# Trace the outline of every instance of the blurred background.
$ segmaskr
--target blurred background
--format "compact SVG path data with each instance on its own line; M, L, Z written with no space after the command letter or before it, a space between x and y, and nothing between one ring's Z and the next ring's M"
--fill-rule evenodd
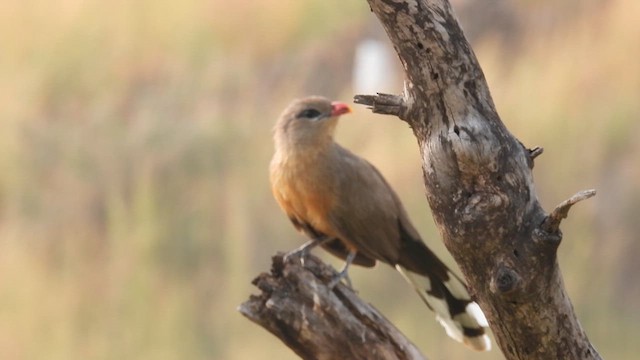
M262 271L268 271L272 254L294 248L303 242L271 197L267 170L272 151L271 129L280 112L292 98L316 94L350 102L354 93L381 91L399 93L403 81L397 60L364 0L282 0L274 1L60 0L54 2L29 0L0 2L0 332L0 359L296 359L295 355L270 334L242 317L235 308L257 290L249 282ZM574 307L591 340L606 359L632 359L640 350L637 334L640 330L640 240L640 140L640 29L637 25L640 3L632 0L464 0L452 3L484 69L501 118L524 145L545 147L533 170L540 199L547 211L580 189L597 188L598 196L577 206L564 224L559 260ZM398 191L418 229L432 248L454 266L440 241L423 194L418 148L408 126L394 118L374 115L362 107L354 106L355 114L342 118L337 140L376 165ZM397 274L385 265L371 270L352 268L351 277L361 296L375 305L432 359L502 359L498 351L479 355L448 339L427 308Z

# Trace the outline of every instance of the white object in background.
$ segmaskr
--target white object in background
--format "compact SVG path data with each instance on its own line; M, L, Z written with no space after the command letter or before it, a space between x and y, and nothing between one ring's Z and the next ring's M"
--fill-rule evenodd
M393 92L394 81L396 76L396 70L393 64L393 58L394 54L389 47L383 41L372 39L365 39L358 44L356 49L354 62L353 75L353 91L357 94L374 94L377 92Z

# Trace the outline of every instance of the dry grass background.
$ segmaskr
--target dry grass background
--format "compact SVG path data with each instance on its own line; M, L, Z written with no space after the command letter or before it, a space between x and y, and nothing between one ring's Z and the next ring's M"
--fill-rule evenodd
M253 291L249 280L269 267L270 255L297 246L302 240L280 213L268 190L267 166L271 153L271 128L281 108L293 97L314 93L349 100L352 95L349 76L354 42L366 31L372 18L365 1L130 1L64 0L53 2L31 0L0 3L0 317L0 359L292 359L296 356L265 332L244 319L234 309ZM633 359L640 349L635 337L640 329L639 239L640 181L640 120L640 30L636 25L640 7L636 1L608 0L554 5L553 1L520 1L514 6L522 29L515 43L504 45L494 33L477 39L474 44L503 121L526 145L546 148L534 171L540 198L547 210L579 189L595 187L600 192L595 200L577 206L563 228L565 235L559 259L576 311L595 345L607 359ZM438 253L445 255L423 198L418 155L414 139L403 123L356 108L356 114L342 121L338 139L377 165L398 190L419 230ZM439 359L501 359L498 352L476 355L449 340L414 294L391 269L381 266L373 270L353 269L352 278L361 295L376 305L431 357Z

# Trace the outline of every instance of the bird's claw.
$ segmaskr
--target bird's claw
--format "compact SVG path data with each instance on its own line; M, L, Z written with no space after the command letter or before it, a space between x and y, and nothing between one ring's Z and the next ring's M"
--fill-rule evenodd
M357 253L355 250L351 250L346 258L344 267L342 269L328 284L329 289L333 289L342 279L346 279L346 284L349 288L353 290L351 281L348 275L348 271L349 267L353 261Z
M291 251L287 253L283 256L283 262L286 263L291 259L295 257L300 257L300 262L303 267L305 264L305 259L311 250L317 246L322 244L332 239L328 237L318 237L320 238L315 238L307 242L298 248Z
M331 290L339 283L341 283L343 279L345 280L345 284L343 284L349 288L349 289L353 290L352 283L348 274L341 272L331 279L327 285L327 287Z
M283 263L287 263L291 261L294 261L295 258L299 258L300 263L303 267L305 264L305 259L308 253L307 251L301 250L295 250L288 253L286 253L283 257Z

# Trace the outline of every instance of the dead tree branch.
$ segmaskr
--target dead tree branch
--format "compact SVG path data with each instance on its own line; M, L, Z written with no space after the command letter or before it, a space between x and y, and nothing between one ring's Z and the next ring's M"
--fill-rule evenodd
M593 190L586 190L579 192L560 204L554 209L550 215L548 215L541 226L542 229L549 233L554 233L559 231L560 224L563 219L567 218L570 208L578 202L583 201L596 195L596 191L592 189Z
M592 346L576 317L563 283L556 256L561 237L559 226L571 206L578 201L593 196L594 192L582 193L562 204L547 217L538 201L532 179L533 160L543 149L528 150L508 131L498 116L481 68L457 21L447 0L368 0L371 9L381 22L393 44L405 69L406 81L402 96L386 95L356 95L355 102L368 105L376 113L395 115L410 124L419 144L427 198L444 242L460 266L488 319L499 346L507 359L600 359L599 355Z
M303 267L297 258L283 264L282 255L273 257L271 273L263 273L252 282L263 292L253 296L239 307L239 311L246 317L274 334L303 359L375 359L424 360L425 358L412 343L372 306L364 302L350 289L340 283L331 290L326 285L337 273L311 254L306 259Z

